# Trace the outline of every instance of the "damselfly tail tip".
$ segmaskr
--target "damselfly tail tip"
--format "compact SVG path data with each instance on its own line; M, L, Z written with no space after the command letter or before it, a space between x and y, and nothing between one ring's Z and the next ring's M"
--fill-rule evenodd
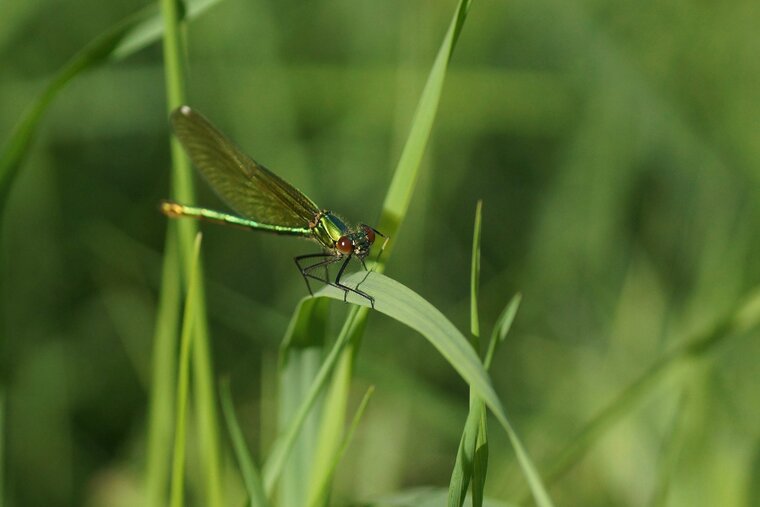
M183 206L177 203L170 201L162 201L160 204L160 211L164 214L169 217L180 217L183 213Z

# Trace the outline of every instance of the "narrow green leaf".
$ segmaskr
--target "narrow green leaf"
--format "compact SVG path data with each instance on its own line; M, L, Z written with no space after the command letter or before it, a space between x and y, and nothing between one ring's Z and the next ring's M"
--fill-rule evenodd
M374 392L374 386L370 386L365 393L363 398L345 435L342 439L339 449L332 457L331 461L327 466L327 474L324 475L324 481L316 489L316 493L314 497L310 499L308 505L312 507L320 507L328 504L330 489L330 484L340 461L346 452L371 397Z
M258 471L245 442L245 439L236 417L230 389L229 380L225 379L220 384L220 399L223 413L236 458L250 502L250 507L267 507L269 503L266 498Z
M174 448L172 464L172 474L170 503L171 507L182 507L184 503L184 465L186 434L186 418L189 384L190 355L192 344L192 339L195 334L193 328L196 322L196 307L197 301L196 297L199 275L197 268L201 241L201 235L197 234L196 239L190 277L184 312L180 346L180 353L178 362L179 368L176 392L176 415Z
M423 335L456 370L491 410L506 432L515 450L518 460L538 506L544 507L553 505L551 500L531 460L511 425L482 364L468 341L441 312L413 291L399 283L379 273L374 273L362 283L362 289L375 296L375 309L405 324ZM344 292L334 287L326 286L316 293L317 297L329 297L343 301ZM358 272L350 275L344 279L344 283L350 286L354 286L364 279L364 273ZM348 302L367 307L371 304L364 298L354 294L349 294Z

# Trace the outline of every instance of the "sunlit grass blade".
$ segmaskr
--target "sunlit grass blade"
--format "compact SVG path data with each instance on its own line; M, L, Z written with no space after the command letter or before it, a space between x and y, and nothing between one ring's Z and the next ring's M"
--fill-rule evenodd
M235 456L237 461L250 502L250 507L268 507L269 503L266 498L259 473L248 449L241 429L237 420L230 391L229 380L225 379L220 384L220 402Z
M374 386L370 386L367 390L362 400L359 405L352 421L342 439L338 450L327 465L327 474L322 475L324 481L315 488L315 496L311 498L307 504L311 507L321 507L327 505L329 499L331 482L340 461L347 450L372 395L374 391Z
M123 58L158 40L163 30L160 14L155 4L152 4L120 22L95 39L74 56L50 81L30 105L13 129L9 138L4 142L0 151L0 210L4 204L8 189L23 162L43 115L56 97L75 77L115 59ZM188 16L196 16L220 0L188 0Z
M613 427L621 419L632 411L659 383L663 379L685 361L695 361L715 352L716 348L732 335L744 333L756 328L760 323L760 289L756 288L731 312L718 320L708 329L691 337L650 366L641 376L627 387L604 409L588 423L571 442L554 457L548 460L547 482L551 483L558 479L585 454L585 452Z
M389 316L422 334L455 369L489 408L507 433L537 505L544 507L553 505L551 500L530 458L508 419L505 411L493 388L483 365L468 341L439 310L410 289L379 273L372 273L361 286L375 297L375 310ZM314 295L330 297L334 299L343 300L343 292L327 285ZM364 273L354 273L344 279L346 284L358 284L364 277ZM368 306L369 302L349 293L348 300L354 304Z
M196 238L193 259L185 305L181 335L175 398L176 402L174 437L174 448L172 462L172 474L170 500L171 507L182 507L184 503L184 487L186 432L186 423L190 368L190 358L193 338L195 334L193 328L196 323L196 308L197 300L196 293L200 274L197 270L201 239L201 235L199 233Z

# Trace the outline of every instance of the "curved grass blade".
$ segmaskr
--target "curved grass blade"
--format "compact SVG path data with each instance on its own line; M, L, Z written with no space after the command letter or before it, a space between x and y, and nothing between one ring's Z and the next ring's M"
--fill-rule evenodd
M120 22L88 44L69 61L47 85L27 109L0 150L0 210L6 201L7 192L29 149L42 117L52 102L71 80L83 73L115 59L124 58L158 40L163 31L161 16L155 4L152 4ZM195 17L220 0L188 0L188 17Z
M236 417L231 395L230 391L229 380L225 379L220 384L220 399L223 413L227 426L229 435L232 442L235 455L248 495L251 507L268 507L269 503L266 498L258 471L245 442L243 434Z
M392 279L378 273L373 273L363 282L362 288L375 297L374 309L389 316L422 334L455 369L489 408L507 433L514 448L519 462L537 505L541 507L553 506L553 504L531 460L512 426L483 366L469 342L439 310L410 289ZM315 293L315 297L329 297L343 301L343 292L333 287L327 286ZM364 277L365 273L353 273L344 279L349 286L358 284ZM365 299L349 293L348 298L349 302L367 307L369 303Z

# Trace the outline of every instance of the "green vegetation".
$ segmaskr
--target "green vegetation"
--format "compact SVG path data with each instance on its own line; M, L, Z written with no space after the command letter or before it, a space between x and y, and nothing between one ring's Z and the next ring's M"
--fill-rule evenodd
M212 0L83 3L42 1L0 3L0 156L0 295L0 507L29 505L270 506L756 505L760 500L760 456L758 386L760 299L757 119L760 103L756 29L760 13L749 0L710 5L531 2L243 2ZM375 312L364 299L324 286L310 299L291 258L316 246L299 240L163 217L157 210L161 198L224 209L169 135L167 112L185 102L202 111L252 156L351 223L366 222L392 237L379 265L360 287L375 297ZM343 279L354 286L365 274L356 271Z

